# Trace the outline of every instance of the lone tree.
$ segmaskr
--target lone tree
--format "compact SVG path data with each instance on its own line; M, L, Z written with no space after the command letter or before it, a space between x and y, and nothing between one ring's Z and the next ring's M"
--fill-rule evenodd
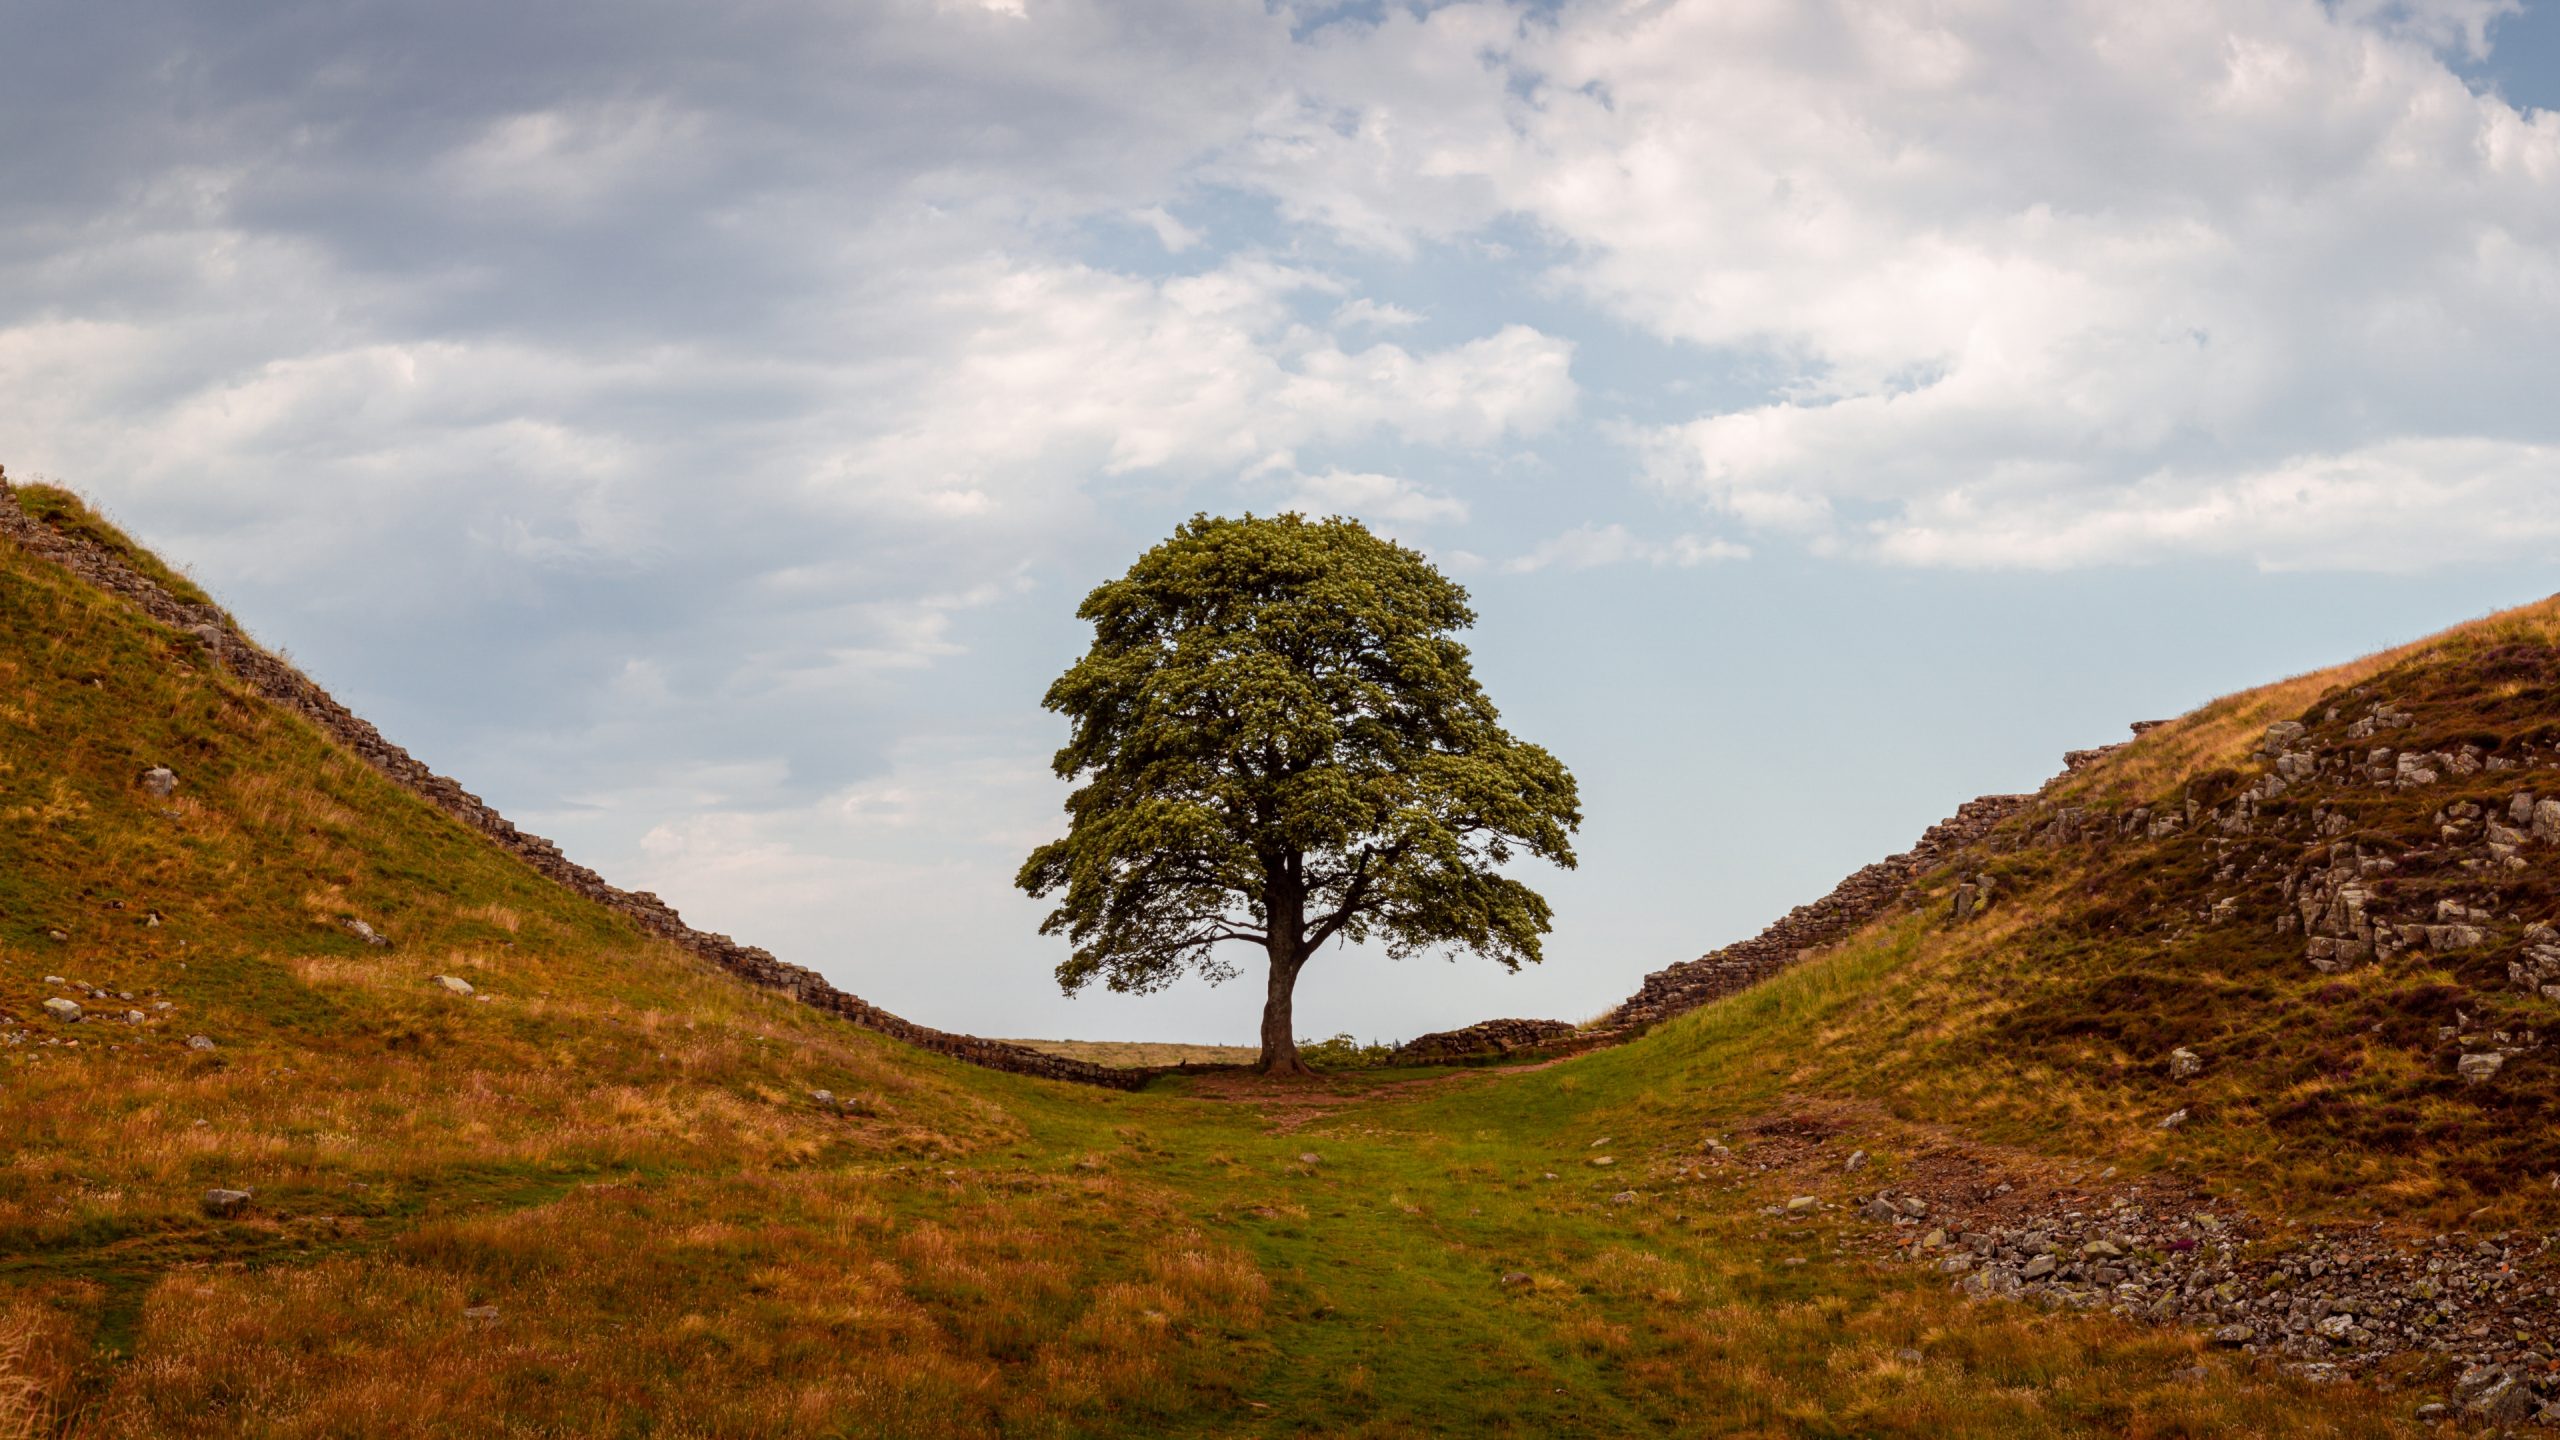
M1380 938L1397 959L1429 950L1476 951L1512 970L1538 959L1552 913L1545 899L1498 868L1522 852L1571 868L1569 834L1580 822L1575 781L1554 756L1504 730L1453 633L1474 623L1465 592L1418 555L1342 517L1317 522L1290 513L1267 519L1196 517L1079 607L1096 632L1089 652L1049 688L1044 703L1074 725L1054 770L1082 783L1069 799L1070 833L1031 854L1016 882L1035 897L1064 891L1041 933L1066 933L1075 946L1055 974L1068 994L1102 976L1115 992L1153 992L1193 969L1217 983L1238 973L1221 947L1233 941L1261 947L1269 961L1259 1069L1270 1075L1307 1075L1293 1036L1292 993L1302 967L1328 940Z

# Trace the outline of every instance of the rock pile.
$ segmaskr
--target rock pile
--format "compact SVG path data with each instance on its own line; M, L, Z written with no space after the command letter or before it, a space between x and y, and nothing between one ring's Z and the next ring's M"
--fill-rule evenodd
M2452 1406L2487 1419L2560 1418L2555 1325L2560 1322L2560 1274L2549 1239L2508 1232L2395 1232L2378 1225L2270 1228L2174 1178L2118 1180L2113 1169L2011 1165L1958 1144L1904 1156L1892 1184L1845 1197L1855 1243L1878 1254L1935 1270L1966 1297L2108 1313L2202 1330L2220 1344L2324 1379L2377 1371L2399 1356L2431 1358L2454 1384ZM1819 1121L1791 1118L1765 1122L1732 1147L1710 1140L1683 1179L1729 1174L1773 1197L1763 1212L1774 1220L1803 1220L1828 1208L1812 1193L1851 1171L1838 1157L1846 1139Z
M636 922L640 927L748 981L917 1046L985 1067L1123 1089L1141 1088L1155 1071L1112 1068L914 1024L834 987L817 973L721 935L694 929L653 893L620 891L591 870L567 859L553 842L519 828L450 778L437 774L339 703L312 680L241 635L218 607L183 602L102 547L52 529L21 510L6 476L0 476L0 535L95 587L135 603L153 620L195 640L207 654L271 702L306 718L385 776L513 854L545 877Z

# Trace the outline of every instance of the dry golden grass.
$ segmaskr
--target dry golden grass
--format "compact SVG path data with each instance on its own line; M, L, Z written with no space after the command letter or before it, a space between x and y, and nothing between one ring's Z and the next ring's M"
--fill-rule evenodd
M2384 672L2437 651L2505 643L2560 643L2560 595L2504 611L2368 656L2220 698L2143 735L2092 770L2064 782L2054 793L2075 801L2110 800L2135 803L2165 795L2191 777L2247 762L2269 725L2301 715L2317 698L2333 690L2361 684Z

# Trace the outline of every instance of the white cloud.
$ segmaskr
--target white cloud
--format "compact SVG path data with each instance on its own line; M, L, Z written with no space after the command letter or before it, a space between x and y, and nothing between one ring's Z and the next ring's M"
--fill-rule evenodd
M1151 206L1132 212L1130 218L1151 230L1167 254L1180 254L1200 244L1204 238L1202 232L1180 221L1161 206Z
M1342 514L1369 521L1384 528L1460 523L1468 518L1468 508L1462 500L1425 489L1399 477L1374 473L1335 470L1300 478L1287 506L1315 516Z
M829 469L829 487L871 504L950 515L1038 516L1083 473L1239 471L1298 447L1390 436L1437 446L1479 447L1552 428L1575 404L1571 343L1518 324L1444 349L1418 352L1387 342L1347 351L1332 336L1292 320L1286 301L1295 293L1333 289L1336 283L1313 273L1244 258L1207 273L1157 282L1059 264L990 263L954 269L925 288L917 303L933 315L934 352L915 355L868 391L881 429L849 447Z
M473 138L440 160L431 179L451 188L461 204L503 203L558 214L581 212L632 188L680 182L702 161L708 123L705 116L658 102L619 102L542 109L502 117L486 124Z
M1360 329L1385 330L1406 328L1420 322L1423 317L1415 312L1395 304L1383 302L1364 296L1352 300L1337 308L1332 319L1335 329Z
M1894 562L1974 568L2062 569L2089 564L2201 554L2245 560L2270 569L2420 570L2451 561L2512 560L2547 554L2560 539L2560 447L2469 440L2389 442L2343 454L2297 457L2242 476L2156 474L2115 492L2101 507L2013 497L2000 504L1982 504L1963 491L1949 492L1881 531L1877 553Z
M2468 88L2437 52L2478 52L2504 5L2494 0L2388 3L1946 5L1871 0L1843 7L1692 3L1567 5L1548 16L1468 3L1338 29L1302 71L1300 98L1230 156L1234 174L1348 241L1403 255L1523 219L1557 246L1546 279L1712 363L1768 375L1770 396L1656 428L1640 448L1656 481L1752 528L1795 534L1835 554L1872 547L1901 561L2068 553L2084 564L2216 550L2212 537L2158 519L2156 474L2180 475L2179 493L2237 506L2290 457L2476 441L2527 447L2560 443L2560 411L2525 399L2517 377L2560 366L2560 114L2522 111ZM2050 542L1976 551L1945 541L1943 516L1961 509ZM2477 546L2421 551L2381 531L2326 554L2448 561Z
M1748 548L1727 540L1685 533L1660 540L1638 537L1621 524L1613 523L1604 526L1586 524L1547 539L1525 554L1512 559L1501 568L1511 573L1531 573L1552 568L1574 571L1631 563L1685 568L1713 562L1749 558Z

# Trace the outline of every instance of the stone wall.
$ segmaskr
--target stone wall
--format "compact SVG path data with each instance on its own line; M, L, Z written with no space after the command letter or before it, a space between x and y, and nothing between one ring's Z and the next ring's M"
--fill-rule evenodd
M1398 1064L1428 1064L1496 1057L1529 1051L1551 1054L1562 1053L1583 1035L1579 1027L1567 1021L1526 1019L1497 1019L1480 1022L1454 1031L1438 1032L1409 1041L1394 1052L1393 1061Z
M937 1030L910 1022L833 986L817 973L718 934L696 930L654 894L616 889L591 870L564 857L553 842L521 830L453 780L434 772L335 700L316 683L237 632L217 607L184 603L104 549L56 531L27 515L17 504L14 487L0 474L0 534L95 587L132 601L155 621L193 637L226 668L270 701L308 719L378 771L555 882L634 921L639 927L743 979L907 1043L992 1069L1122 1089L1140 1089L1157 1071L1108 1067L1046 1054L1026 1047Z

